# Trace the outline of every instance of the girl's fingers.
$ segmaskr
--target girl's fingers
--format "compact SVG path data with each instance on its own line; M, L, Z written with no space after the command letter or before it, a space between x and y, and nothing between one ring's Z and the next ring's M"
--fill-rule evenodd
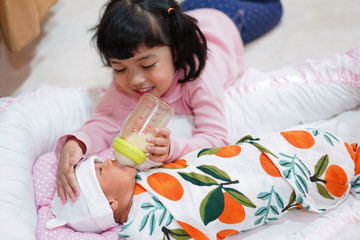
M57 184L57 189L58 197L60 197L62 204L65 204L67 200L66 198L66 194L64 188L63 188L61 183L58 179Z
M66 195L68 195L71 201L74 201L74 194L71 188L68 183L65 175L60 175L59 177L59 181L57 182L58 194L63 204L65 204L67 200Z
M75 175L75 166L80 160L81 159L77 157L77 158L70 157L69 161L70 163L70 165L67 172L66 176L66 180L76 197L79 196L80 192L77 181Z
M151 153L146 157L152 161L161 163L166 161L167 159L167 155L160 154L160 155L155 153Z
M66 195L67 194L72 202L75 202L77 197L78 195L79 197L79 190L76 179L74 173L67 175L62 175L58 177L57 186L57 191L62 203L65 204L67 200Z
M61 152L57 170L57 177L56 181L57 185L57 193L60 198L62 203L65 204L67 200L67 194L71 201L75 202L78 195L79 197L80 192L75 175L74 170L77 163L81 160L83 151L79 145L79 143L74 140L69 139L65 144Z
M65 175L61 175L60 178L60 182L58 185L58 192L63 203L66 203L67 200L66 195L67 194L72 202L74 202L76 199L73 191L69 184L68 185L67 176Z
M156 127L155 132L157 135L157 136L161 137L159 136L166 138L170 136L171 132L172 131L168 128L157 128Z
M69 196L72 202L75 202L77 197L79 196L79 191L76 179L74 174L71 174L66 176L67 178L67 183L65 187L65 190L66 192Z
M170 129L166 128L156 128L155 131L156 134L155 137L151 137L147 138L147 142L152 144L147 145L147 150L149 153L148 158L153 161L156 162L165 162L167 159L169 154L170 146L170 136L171 132Z
M147 140L147 142L153 144L151 145L147 145L150 147L165 147L169 145L169 139L167 138L161 138L157 137L153 138L154 137L148 137ZM148 150L149 152L149 149Z
M79 194L79 190L74 172L74 167L70 165L70 166L64 169L67 169L63 172L59 169L57 180L57 191L62 203L65 204L67 200L66 195L67 194L72 202L76 202L76 198Z
M157 155L167 155L168 153L168 149L167 147L151 146L148 145L147 148L148 152L154 155L154 154Z

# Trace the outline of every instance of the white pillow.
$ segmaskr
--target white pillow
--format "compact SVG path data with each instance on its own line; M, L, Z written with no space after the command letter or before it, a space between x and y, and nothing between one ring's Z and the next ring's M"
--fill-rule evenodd
M309 60L290 65L281 69L264 73L254 69L248 69L237 82L235 86L231 87L226 93L225 100L225 108L228 121L230 143L237 141L239 136L250 134L254 134L269 133L302 124L320 120L329 119L347 110L353 109L360 104L360 84L359 80L360 72L360 66L355 65L353 61L349 56L337 54L330 58L326 58L318 60Z

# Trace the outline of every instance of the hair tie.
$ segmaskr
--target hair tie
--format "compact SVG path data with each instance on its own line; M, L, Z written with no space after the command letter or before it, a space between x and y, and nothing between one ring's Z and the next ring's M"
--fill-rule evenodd
M170 16L171 11L175 9L173 8L168 8L168 11L167 11Z

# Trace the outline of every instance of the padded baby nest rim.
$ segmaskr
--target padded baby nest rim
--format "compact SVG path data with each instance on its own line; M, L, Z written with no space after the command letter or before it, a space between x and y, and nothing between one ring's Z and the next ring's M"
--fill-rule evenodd
M78 88L65 89L46 87L30 93L13 98L0 99L0 198L0 230L2 239L35 239L35 232L37 221L37 215L34 202L34 196L32 174L32 167L36 159L44 153L53 150L56 139L62 135L79 127L88 119L94 107L104 93L104 89Z

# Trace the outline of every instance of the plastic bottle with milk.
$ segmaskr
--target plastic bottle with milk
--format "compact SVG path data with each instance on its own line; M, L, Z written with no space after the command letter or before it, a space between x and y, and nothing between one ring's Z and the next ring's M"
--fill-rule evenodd
M164 128L172 118L174 111L170 105L161 99L150 93L146 93L141 98L133 111L123 126L119 137L114 140L113 147L115 149L114 156L118 163L122 165L133 166L139 165L145 161L147 152L146 147L149 143L145 142L147 137L154 137L155 133L155 128Z

